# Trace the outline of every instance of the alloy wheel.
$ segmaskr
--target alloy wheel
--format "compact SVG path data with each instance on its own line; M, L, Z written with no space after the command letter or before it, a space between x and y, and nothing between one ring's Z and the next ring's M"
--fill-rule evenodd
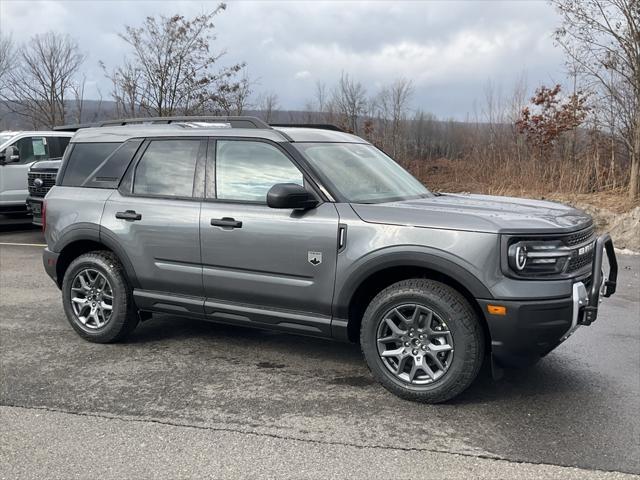
M80 271L74 278L71 287L71 304L76 318L81 322L84 327L95 330L104 327L109 321L111 317L113 308L113 290L108 280L102 273L95 269L88 268Z
M426 306L418 304L403 304L390 310L382 317L377 330L377 347L380 358L385 367L398 379L405 383L416 385L424 385L432 383L442 378L449 369L453 360L454 349L453 338L446 324L439 315Z

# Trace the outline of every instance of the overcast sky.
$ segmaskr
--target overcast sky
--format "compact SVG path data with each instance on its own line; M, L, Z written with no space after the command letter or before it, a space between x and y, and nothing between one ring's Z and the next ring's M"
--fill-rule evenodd
M317 80L332 85L344 70L362 82L370 93L376 92L381 85L399 77L412 79L415 89L412 105L443 117L463 118L480 110L486 86L489 81L505 92L512 90L515 80L525 72L530 90L542 83L562 82L565 77L562 52L553 45L552 33L559 21L554 9L545 1L513 1L500 2L478 1L410 1L343 2L295 1L229 1L227 9L216 18L217 50L227 50L223 63L247 62L250 76L259 81L256 91L276 91L282 108L301 109L313 96ZM109 85L97 63L101 60L111 67L120 63L127 52L126 44L117 36L124 24L139 25L147 15L180 13L189 17L214 8L216 2L155 0L135 1L38 1L0 0L0 27L3 34L11 33L15 41L22 42L32 35L50 30L68 33L76 38L87 59L83 68L87 78L87 97L98 98L98 88L108 99Z

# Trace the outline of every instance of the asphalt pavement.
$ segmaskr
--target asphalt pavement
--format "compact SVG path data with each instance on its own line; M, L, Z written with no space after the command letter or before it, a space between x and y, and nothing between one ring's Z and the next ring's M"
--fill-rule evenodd
M41 260L42 235L36 230L23 231L12 228L0 232L0 478L177 478L206 476L220 478L272 477L313 478L327 477L464 478L624 478L623 473L640 474L640 256L620 255L619 293L602 304L596 324L579 329L571 338L530 370L507 370L503 379L495 383L486 368L468 391L448 404L433 406L402 401L374 382L356 345L197 321L161 314L140 325L126 343L102 346L83 341L72 331L63 314L59 291L43 271Z

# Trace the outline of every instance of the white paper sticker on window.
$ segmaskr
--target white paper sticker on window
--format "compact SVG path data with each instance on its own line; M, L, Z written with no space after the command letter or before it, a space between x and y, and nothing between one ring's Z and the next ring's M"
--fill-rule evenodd
M32 140L33 152L34 156L45 156L46 154L45 149L45 145L43 139L44 138L33 138Z

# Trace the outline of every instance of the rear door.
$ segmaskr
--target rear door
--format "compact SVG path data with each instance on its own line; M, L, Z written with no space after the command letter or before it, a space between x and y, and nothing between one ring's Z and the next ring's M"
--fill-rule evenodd
M106 204L101 223L101 235L109 236L126 251L132 263L141 289L150 292L156 292L155 309L174 311L185 309L190 313L202 313L202 274L199 231L200 227L200 206L204 188L204 169L206 141L199 138L148 139L142 145L128 169L118 190L113 193ZM183 297L183 307L170 306L177 297Z
M257 140L237 139L218 139L209 141L207 179L207 199L203 203L200 223L204 289L206 297L205 313L241 323L246 321L267 323L272 326L319 334L329 334L332 295L335 274L337 250L338 214L333 203L323 203L316 208L305 211L269 208L266 204L266 193L274 184L291 182L303 185L305 181L302 172L281 148L275 144Z

